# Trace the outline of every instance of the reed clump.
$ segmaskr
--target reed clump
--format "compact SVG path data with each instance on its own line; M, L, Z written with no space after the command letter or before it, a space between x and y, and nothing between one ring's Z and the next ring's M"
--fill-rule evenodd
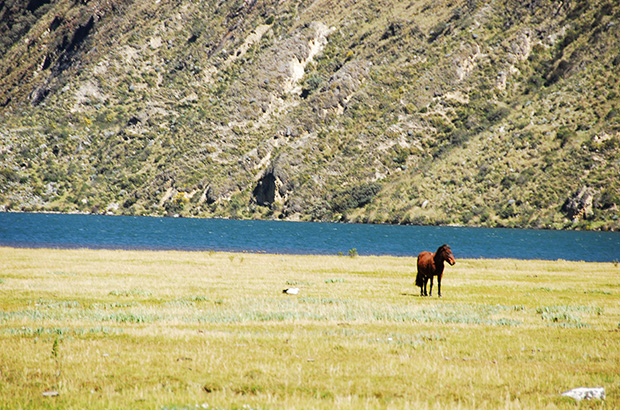
M620 407L620 351L616 348L620 329L620 269L613 264L554 261L460 260L445 272L442 298L422 298L414 284L415 258L264 255L203 252L152 252L93 250L0 249L0 408L309 409L455 408L468 409L525 408L574 408L575 403L559 394L578 386L606 387L606 401L588 403L589 408ZM298 295L282 294L283 288L299 287Z

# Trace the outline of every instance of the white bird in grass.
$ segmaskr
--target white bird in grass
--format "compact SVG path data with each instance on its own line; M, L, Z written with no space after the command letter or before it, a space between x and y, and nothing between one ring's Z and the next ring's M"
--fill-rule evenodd
M295 295L298 294L299 290L299 288L288 288L283 290L283 293Z

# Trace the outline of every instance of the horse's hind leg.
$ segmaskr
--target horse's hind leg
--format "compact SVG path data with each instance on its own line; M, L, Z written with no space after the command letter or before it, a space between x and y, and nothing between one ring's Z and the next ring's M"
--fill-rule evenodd
M428 296L427 292L427 288L428 278L424 278L423 282L423 286L421 290L421 296Z
M428 296L432 296L433 280L433 276L431 276L430 279L430 287Z

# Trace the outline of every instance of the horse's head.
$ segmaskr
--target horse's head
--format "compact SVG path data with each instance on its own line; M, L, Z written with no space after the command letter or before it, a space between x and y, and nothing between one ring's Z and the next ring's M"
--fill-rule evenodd
M438 255L445 261L447 261L451 266L455 264L457 262L456 261L453 255L450 247L446 244L445 244L440 247L436 253Z

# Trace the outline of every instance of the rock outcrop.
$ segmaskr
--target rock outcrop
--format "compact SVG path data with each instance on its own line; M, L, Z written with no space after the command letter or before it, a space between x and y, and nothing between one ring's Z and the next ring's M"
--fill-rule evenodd
M585 387L579 387L566 392L562 393L562 396L570 397L578 401L586 399L587 400L596 399L600 400L604 400L606 396L605 393L605 389L602 387L589 388Z
M287 173L281 165L280 157L276 159L265 171L255 187L252 194L255 201L258 205L265 206L269 206L277 202L282 202L286 200L287 195L290 190L289 181L289 177Z
M592 214L593 199L595 194L594 190L586 186L583 186L572 196L566 199L562 207L562 212L570 219L575 220L583 218L586 218Z

